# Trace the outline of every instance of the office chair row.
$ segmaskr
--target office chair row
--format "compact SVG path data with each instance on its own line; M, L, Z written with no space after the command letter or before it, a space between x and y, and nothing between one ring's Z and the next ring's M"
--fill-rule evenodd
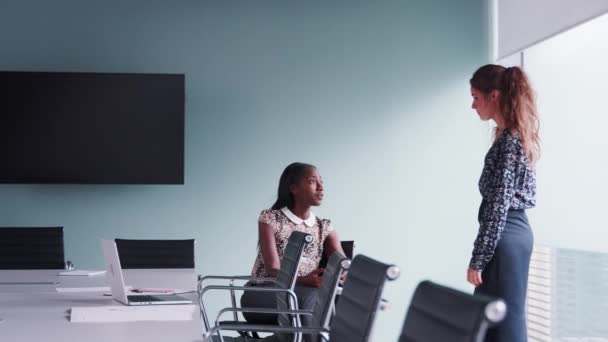
M274 338L280 341L301 341L304 336L314 336L312 340L328 340L332 342L365 342L369 340L377 311L384 305L381 296L385 282L397 279L400 273L396 266L382 263L363 255L358 255L352 260L335 252L327 262L319 298L312 312L305 312L298 309L294 289L300 259L304 247L312 240L309 235L297 232L290 237L278 277L274 281L277 288L234 286L235 281L247 281L255 278L248 276L199 276L198 290L202 321L205 329L204 336L206 341L245 341L258 340L257 332L275 333ZM494 299L474 296L427 281L418 284L408 310L399 342L438 341L482 341L488 327L501 321L507 311L504 302ZM61 269L65 268L62 226L41 228L0 228L0 269ZM137 240L115 239L123 268L194 268L194 240ZM261 311L256 309L236 307L235 291L255 291L271 291L277 294L277 308L261 310L278 315L278 326L266 326L239 321L238 312ZM230 294L233 306L220 311L214 325L210 325L203 298L206 292L226 289ZM347 271L348 275L336 307L334 307L341 273ZM300 315L311 315L315 324L311 327L301 327ZM229 285L203 285L209 280L229 280ZM241 337L223 337L222 331L238 331ZM220 321L221 316L232 313L234 321ZM352 253L352 242L347 242L346 248Z
M305 311L298 308L294 289L300 258L307 243L312 242L312 236L296 231L290 236L280 268L277 279L262 279L249 276L200 276L198 285L199 301L204 328L203 342L234 341L260 341L258 332L275 333L266 340L283 342L292 341L369 342L377 311L383 306L382 294L385 283L397 279L400 272L395 265L385 264L363 255L357 255L352 261L336 252L330 257L325 270L318 300L312 311ZM406 316L399 342L482 342L486 331L491 325L498 324L506 315L506 307L503 301L491 298L470 295L429 281L423 281L417 287ZM236 308L234 291L246 291L275 292L277 300L277 309ZM204 298L207 293L220 290L230 292L233 306L220 310L213 326L210 325ZM278 325L266 325L239 321L237 313L254 312L278 315ZM239 286L235 285L235 281L246 281L251 280L273 280L276 288ZM346 270L348 274L334 312L333 307L335 302L340 276ZM313 319L313 326L301 327L301 315L310 315ZM212 280L230 281L228 285L203 285ZM221 321L221 316L232 312L234 321ZM223 336L224 331L236 331L240 336L235 337Z
M67 268L64 253L63 227L0 227L0 269L60 269ZM121 260L122 269L145 269L156 268L160 269L177 268L195 268L195 239L175 240L165 240L115 239ZM341 245L347 256L353 257L354 241L342 241ZM328 259L324 257L320 263L320 267L324 267Z
M0 231L0 270L55 269L66 269L71 262L65 261L64 250L63 227L2 227ZM179 240L149 240L115 239L117 246L121 263L122 269L145 269L156 268L160 269L179 268L195 268L194 254L195 246L195 239Z

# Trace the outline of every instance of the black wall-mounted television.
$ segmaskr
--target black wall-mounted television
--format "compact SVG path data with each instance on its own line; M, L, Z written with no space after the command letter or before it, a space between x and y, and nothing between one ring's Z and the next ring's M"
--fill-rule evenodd
M184 184L184 130L185 78L183 74L92 73L72 72L27 72L1 71L0 79L0 183L64 183L87 184Z

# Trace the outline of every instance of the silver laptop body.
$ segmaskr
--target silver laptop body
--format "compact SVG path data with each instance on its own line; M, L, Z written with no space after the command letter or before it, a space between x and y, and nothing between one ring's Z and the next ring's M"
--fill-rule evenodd
M184 297L172 294L149 295L139 294L127 295L119 257L115 241L102 239L101 242L107 272L106 276L109 282L113 299L125 305L157 305L180 304L193 304L192 300L188 299Z

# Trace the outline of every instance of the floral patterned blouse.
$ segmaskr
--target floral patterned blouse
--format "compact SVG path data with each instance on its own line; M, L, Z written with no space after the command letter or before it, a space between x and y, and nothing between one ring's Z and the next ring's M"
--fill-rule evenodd
M312 235L313 241L306 246L303 252L302 259L298 271L298 276L306 276L318 267L323 254L323 244L328 235L334 230L330 220L318 218L312 212L308 219L304 220L298 217L294 214L286 207L280 209L267 209L262 211L259 217L258 222L269 224L273 228L277 251L280 260L282 260L289 236L294 231L301 231ZM268 277L262 255L259 250L252 271L252 275L258 277ZM259 283L259 281L253 281L253 283Z
M503 231L509 209L522 209L533 208L536 203L536 180L535 171L531 168L520 138L518 132L513 132L507 128L496 140L486 155L484 166L479 182L479 189L483 199L479 211L479 229L469 266L473 269L483 271L492 258L496 247Z

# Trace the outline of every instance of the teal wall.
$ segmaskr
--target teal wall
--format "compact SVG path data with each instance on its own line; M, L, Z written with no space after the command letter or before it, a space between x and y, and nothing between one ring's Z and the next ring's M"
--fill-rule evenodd
M476 211L479 199L476 187L487 135L470 106L468 79L475 68L488 60L487 9L483 0L339 1L159 1L5 0L0 3L0 70L186 73L186 170L184 186L128 185L0 185L0 226L64 226L67 257L81 267L102 267L99 238L197 238L197 270L203 273L249 273L256 251L257 217L260 210L272 205L281 171L292 160L316 164L325 180L326 200L316 214L331 218L342 239L356 239L357 251L400 266L403 276L385 292L394 307L379 316L374 341L395 341L415 284L425 277L468 290L464 276L476 229Z

